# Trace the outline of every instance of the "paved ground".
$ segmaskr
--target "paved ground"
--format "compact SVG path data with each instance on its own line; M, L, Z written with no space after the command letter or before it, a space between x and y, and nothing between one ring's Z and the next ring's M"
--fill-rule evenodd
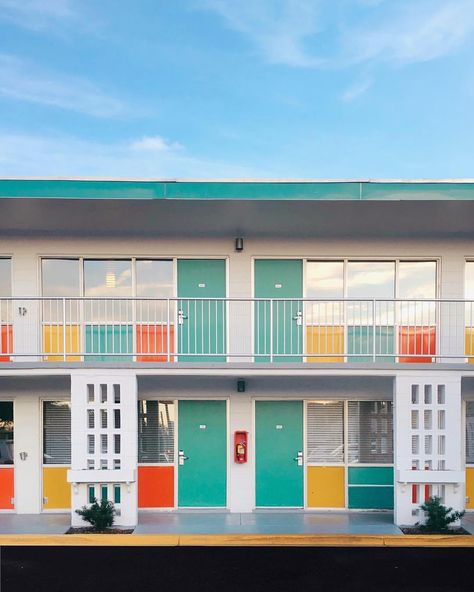
M389 512L334 513L274 512L267 511L239 514L207 512L181 512L175 513L143 512L139 513L139 523L134 532L138 534L150 534L154 533L173 534L232 534L241 533L252 534L256 533L269 534L303 534L307 533L320 534L400 534L401 532L393 523L393 514Z
M474 535L474 513L471 512L466 514L465 515L462 521L462 525L469 533Z
M70 514L0 514L0 534L64 534L70 526Z
M181 547L1 547L1 592L73 592L77 591L124 592L156 592L162 590L168 592L244 592L279 591L366 592L473 592L472 564L474 550L462 548L315 548L229 547L225 548Z

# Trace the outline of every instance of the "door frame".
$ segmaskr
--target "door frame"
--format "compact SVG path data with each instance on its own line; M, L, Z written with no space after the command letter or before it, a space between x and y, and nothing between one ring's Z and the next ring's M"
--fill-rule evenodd
M175 450L174 467L175 465L174 480L174 511L185 510L212 510L214 507L217 511L230 510L230 485L231 473L230 468L231 464L230 459L231 446L230 419L230 395L222 397L200 397L192 396L173 399L176 403ZM226 437L226 479L225 506L205 506L181 507L179 504L178 494L179 478L179 463L178 454L179 448L178 444L179 440L179 401L225 401L226 407L225 421Z
M283 510L306 510L306 449L305 445L306 439L306 410L305 399L292 397L267 397L257 396L252 398L252 418L251 423L253 435L251 449L252 457L254 461L253 473L254 477L254 498L253 503L254 509L271 509L276 511ZM260 401L267 402L294 401L301 402L303 405L302 419L303 425L302 435L303 467L303 505L299 506L256 506L256 499L257 467L256 444L257 427L256 422L256 403Z

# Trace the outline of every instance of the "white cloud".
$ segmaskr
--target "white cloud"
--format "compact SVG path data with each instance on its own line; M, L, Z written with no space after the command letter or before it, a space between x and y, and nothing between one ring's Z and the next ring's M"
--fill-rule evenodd
M158 135L152 136L145 136L137 140L133 141L130 145L132 150L144 151L163 152L173 150L177 150L183 147L177 142L170 142L162 137Z
M113 117L124 115L126 111L125 105L119 100L110 96L85 79L69 75L65 75L42 71L35 65L13 56L0 54L0 95L14 99L47 105L100 117Z
M346 34L346 50L349 57L349 62L384 61L398 64L430 61L452 53L461 47L474 34L474 2L470 0L439 0L421 1L415 2L400 2L395 10L386 11L377 22L371 21L370 25L358 30L348 30Z
M267 171L257 171L250 166L241 166L213 159L206 159L191 155L182 147L178 150L138 150L132 147L140 140L117 143L108 143L90 142L67 136L48 136L0 132L0 176L90 176L158 178L193 177L200 178L261 177L270 177L274 175Z
M73 0L0 0L0 20L8 21L24 28L35 30L40 30L54 26L65 21L74 20L78 18L78 14L76 4Z
M243 0L199 0L198 6L215 13L222 17L228 27L249 37L269 63L286 65L296 67L315 67L323 65L324 60L312 55L305 47L305 41L314 36L320 31L319 14L319 0L259 0L255 1Z
M367 92L372 85L373 81L369 78L365 78L355 83L346 89L342 94L341 99L345 102L351 102L357 99L361 96Z

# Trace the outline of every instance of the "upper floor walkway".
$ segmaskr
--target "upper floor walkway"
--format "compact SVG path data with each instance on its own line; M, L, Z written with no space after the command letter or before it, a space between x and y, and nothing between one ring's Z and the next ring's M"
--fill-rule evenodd
M0 298L0 315L1 337L0 362L142 362L159 363L182 362L219 363L234 362L259 363L405 363L470 363L474 361L474 301L459 299L387 299L241 298L12 298Z

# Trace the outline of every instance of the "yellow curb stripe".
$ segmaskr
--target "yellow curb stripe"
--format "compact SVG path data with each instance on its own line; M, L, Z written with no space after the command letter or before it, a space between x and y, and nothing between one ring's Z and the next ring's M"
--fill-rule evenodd
M184 547L199 546L269 546L360 547L474 547L474 537L470 536L444 535L346 535L334 534L322 535L300 534L277 534L273 535L263 534L230 534L208 535L186 534L177 535L161 534L128 535L114 534L108 535L98 534L80 534L76 535L0 535L0 546L151 546Z

